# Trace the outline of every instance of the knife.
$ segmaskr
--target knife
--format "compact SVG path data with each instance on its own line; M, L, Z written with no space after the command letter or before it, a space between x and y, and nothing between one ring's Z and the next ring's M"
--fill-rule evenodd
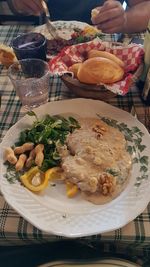
M42 0L43 10L44 8L46 19L46 25L49 32L54 39L60 39L60 38L57 31L55 27L51 21L49 17L49 12L48 7L46 2Z

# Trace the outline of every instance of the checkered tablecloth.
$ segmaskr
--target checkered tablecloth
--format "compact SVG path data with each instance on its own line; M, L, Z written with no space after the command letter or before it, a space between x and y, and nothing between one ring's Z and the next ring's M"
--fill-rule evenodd
M121 229L103 234L89 237L80 238L80 242L85 242L90 244L96 241L106 241L104 242L114 248L114 244L117 250L126 248L126 250L134 252L135 248L140 253L148 253L150 249L150 206L148 206L143 213L130 223ZM37 229L25 220L10 207L4 199L2 195L0 195L0 245L20 245L37 243L52 242L62 239L64 238L44 233ZM7 76L7 70L2 66L0 66L0 93L1 97L0 120L0 131L1 139L5 135L9 128L19 120L25 114L20 102L13 89L13 87ZM112 105L128 111L134 110L137 116L142 123L146 123L146 118L145 114L147 114L149 110L141 101L139 92L136 87L133 87L127 95L122 97L120 96L114 98L109 101ZM50 89L49 101L57 101L62 99L73 98L75 97L65 86L58 77L52 77L50 83L51 91ZM0 42L7 44L10 44L12 39L20 33L31 30L31 26L21 26L0 26ZM115 41L115 36L106 35L109 40ZM132 36L125 36L125 42L128 42ZM110 249L106 245L105 250Z

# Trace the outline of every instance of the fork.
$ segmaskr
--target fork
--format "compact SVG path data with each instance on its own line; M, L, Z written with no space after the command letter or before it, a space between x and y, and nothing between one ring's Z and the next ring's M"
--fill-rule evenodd
M49 32L54 39L60 39L60 38L55 27L54 26L49 17L49 12L48 7L45 1L42 0L43 9L44 9L46 17L46 26Z

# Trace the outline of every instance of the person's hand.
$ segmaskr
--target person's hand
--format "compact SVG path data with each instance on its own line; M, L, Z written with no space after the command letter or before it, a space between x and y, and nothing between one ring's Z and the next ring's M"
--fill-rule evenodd
M41 0L29 0L31 1L25 0L13 0L13 4L15 8L18 13L22 13L28 15L40 15L43 11L43 5Z
M123 32L126 22L126 14L120 2L113 0L109 0L105 2L102 7L98 7L97 10L96 15L92 16L91 21L92 19L92 23L98 27L102 32L109 33L116 33Z

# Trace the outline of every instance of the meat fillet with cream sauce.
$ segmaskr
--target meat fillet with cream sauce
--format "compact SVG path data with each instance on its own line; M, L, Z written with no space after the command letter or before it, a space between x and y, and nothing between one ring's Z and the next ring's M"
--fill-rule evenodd
M77 185L85 199L95 204L102 204L110 201L121 193L124 189L129 179L132 162L130 154L126 151L126 141L124 135L119 130L108 125L99 119L91 118L84 118L78 120L80 124L81 128L68 135L66 143L63 147L59 146L58 148L62 161L62 167L64 171L65 179Z

